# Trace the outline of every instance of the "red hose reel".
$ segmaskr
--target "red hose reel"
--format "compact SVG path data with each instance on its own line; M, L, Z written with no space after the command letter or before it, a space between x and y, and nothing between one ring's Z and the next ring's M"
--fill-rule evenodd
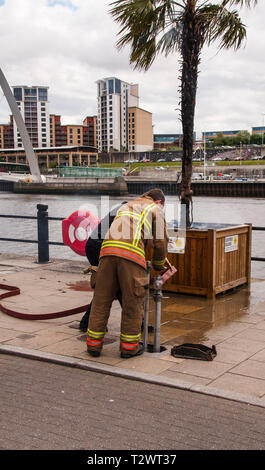
M101 220L97 216L90 211L84 210L78 210L73 213L66 219L62 220L62 231L63 243L68 246L76 253L81 256L85 256L85 248L86 242L90 235L97 226Z

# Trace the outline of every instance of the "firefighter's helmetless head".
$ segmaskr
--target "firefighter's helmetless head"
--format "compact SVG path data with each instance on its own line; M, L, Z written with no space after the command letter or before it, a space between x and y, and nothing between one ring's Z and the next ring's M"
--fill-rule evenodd
M158 188L154 188L143 194L142 197L150 197L153 199L154 203L162 206L163 208L165 204L165 198L164 194L162 190Z

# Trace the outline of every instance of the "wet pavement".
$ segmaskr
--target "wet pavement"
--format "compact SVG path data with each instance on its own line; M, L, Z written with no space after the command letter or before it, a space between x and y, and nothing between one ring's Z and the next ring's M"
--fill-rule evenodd
M253 263L251 286L242 287L218 296L214 301L203 297L163 292L161 327L161 344L164 350L160 353L146 353L142 356L126 360L120 358L119 349L120 319L120 305L116 300L113 304L103 351L99 358L93 358L86 353L86 335L77 328L83 313L50 320L26 320L15 318L0 311L0 353L19 355L113 375L190 390L265 407L265 263ZM67 260L56 260L44 265L37 264L35 257L0 254L0 283L20 287L21 294L1 300L1 304L12 310L28 314L42 314L71 309L88 304L92 298L93 292L89 285L89 276L83 274L83 269L87 267L87 263ZM207 346L216 345L217 355L213 361L206 361L178 358L171 356L171 347L187 342L203 344ZM154 305L151 292L149 322L153 325ZM149 334L149 343L153 344L153 334Z

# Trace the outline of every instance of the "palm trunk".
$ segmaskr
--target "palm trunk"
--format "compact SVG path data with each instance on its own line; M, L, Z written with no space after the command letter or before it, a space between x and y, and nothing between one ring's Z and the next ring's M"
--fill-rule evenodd
M196 20L196 14L194 10L194 3L192 0L187 6L184 21L182 40L182 66L181 89L181 114L183 133L183 148L182 167L181 190L181 204L185 205L185 210L180 212L185 214L186 218L186 228L190 227L192 222L191 217L192 192L191 188L192 168L193 141L194 127L194 120L196 97L198 69L201 48L200 41L200 33L198 23Z

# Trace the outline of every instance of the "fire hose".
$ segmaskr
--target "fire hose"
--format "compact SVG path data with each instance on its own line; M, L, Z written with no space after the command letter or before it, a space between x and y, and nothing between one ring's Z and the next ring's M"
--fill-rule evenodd
M144 346L144 350L148 350L148 328L149 294L149 285L152 281L154 291L155 311L154 343L153 348L153 352L160 352L160 333L161 311L162 290L162 286L172 275L176 273L176 269L171 265L166 258L166 261L168 268L164 274L155 276L152 280L150 279L151 267L151 263L147 261L147 269L148 283L146 286L144 321L144 337L143 342ZM0 303L0 309L3 313L16 318L30 320L45 320L65 317L86 311L89 305L89 304L70 309L57 312L42 314L31 314L14 311ZM0 294L0 300L13 296L20 295L20 288L13 286L2 284L0 284L0 289L8 292Z
M59 318L68 316L86 311L89 305L89 304L70 309L57 312L41 314L31 314L18 312L10 309L5 306L0 302L0 310L7 315L15 317L20 319L35 320L45 320ZM15 296L20 294L20 290L18 287L0 284L0 289L8 292L0 294L0 301L11 296Z

